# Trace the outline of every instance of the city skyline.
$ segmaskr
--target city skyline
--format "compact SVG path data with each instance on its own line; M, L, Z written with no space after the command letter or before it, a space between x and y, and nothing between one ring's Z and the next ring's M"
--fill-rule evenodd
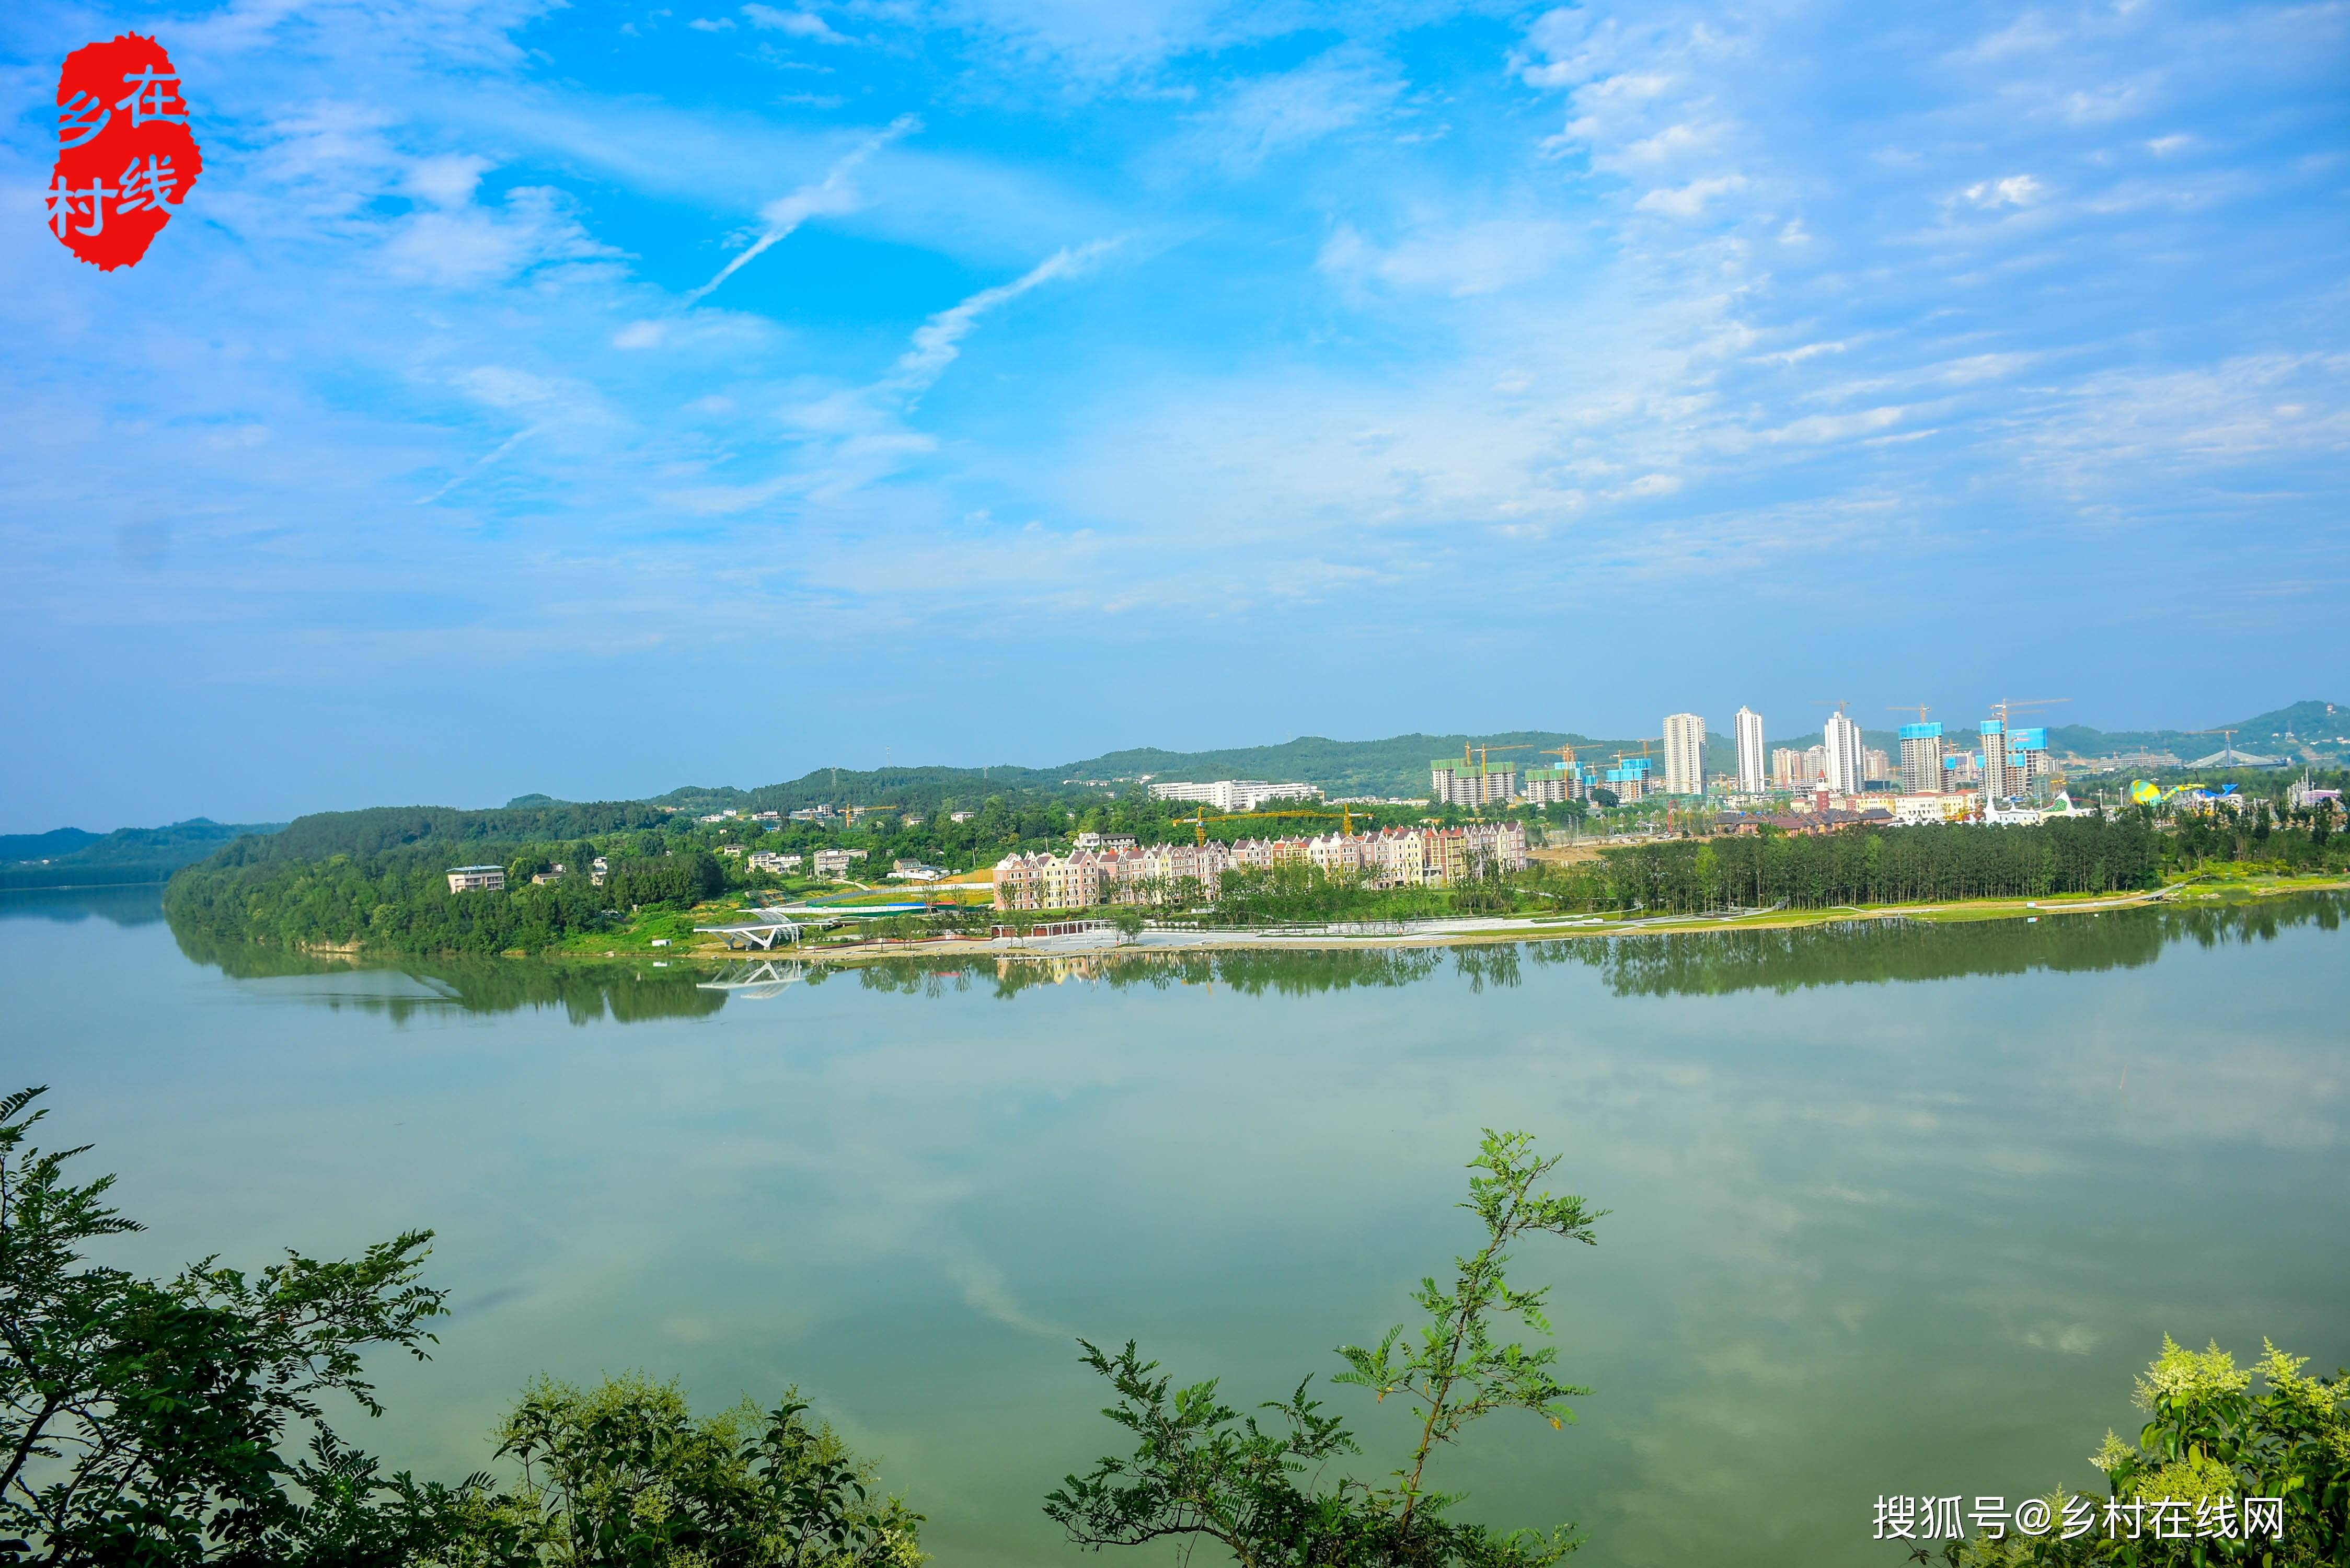
M0 14L0 171L20 218L0 228L6 701L0 826L263 818L387 801L645 795L691 779L790 778L823 763L1049 762L1117 749L1540 724L1643 735L1676 709L1794 714L1867 670L1895 701L1943 691L1961 713L2061 678L2074 714L2109 729L2220 724L2307 696L2304 653L2350 617L2350 222L2339 199L2350 21L2327 8L2165 3L2107 10L1624 7L920 5L161 4L118 14L34 0ZM133 25L170 49L206 158L203 180L139 265L105 274L75 260L39 223L65 54Z

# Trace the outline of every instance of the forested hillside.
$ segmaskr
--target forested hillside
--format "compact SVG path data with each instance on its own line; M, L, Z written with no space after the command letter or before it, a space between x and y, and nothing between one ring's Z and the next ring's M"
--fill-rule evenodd
M0 889L124 885L163 881L176 869L203 859L240 836L275 833L281 825L224 825L199 817L161 828L117 830L103 836L69 827L37 835L0 836Z

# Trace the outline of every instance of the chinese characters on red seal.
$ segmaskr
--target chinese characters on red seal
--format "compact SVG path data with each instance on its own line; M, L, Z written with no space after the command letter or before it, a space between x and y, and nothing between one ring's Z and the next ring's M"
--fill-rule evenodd
M56 159L47 199L48 228L77 256L105 270L136 264L193 185L202 169L202 156L191 131L179 77L160 42L135 33L78 48L65 59L57 84Z

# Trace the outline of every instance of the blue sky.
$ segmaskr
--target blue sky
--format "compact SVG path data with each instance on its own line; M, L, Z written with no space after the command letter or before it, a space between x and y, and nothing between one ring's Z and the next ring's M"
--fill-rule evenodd
M1783 734L1816 725L1815 699L1927 703L1959 720L1997 697L2072 696L2065 717L2106 726L2215 723L2308 696L2336 698L2350 594L2350 9L2342 5L1543 6L1056 0L641 5L269 1L98 9L31 1L0 14L0 554L8 691L0 830L270 815L368 803L618 795L896 761L1055 763L1108 750L1526 725L1651 734L1662 711L1757 707ZM201 185L140 267L108 276L72 260L41 219L58 60L126 26L158 35L182 72L207 165Z

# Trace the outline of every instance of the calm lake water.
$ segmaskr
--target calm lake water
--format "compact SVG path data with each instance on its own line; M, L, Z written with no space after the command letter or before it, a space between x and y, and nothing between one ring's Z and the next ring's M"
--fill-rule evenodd
M680 969L579 977L522 963L328 970L266 954L182 951L147 890L0 899L0 1053L8 1083L48 1082L52 1142L93 1142L124 1207L151 1226L117 1256L160 1272L203 1253L256 1267L284 1245L337 1256L413 1225L439 1231L431 1278L456 1293L432 1363L380 1366L390 1415L352 1434L398 1464L452 1479L487 1462L486 1431L527 1375L674 1374L706 1407L797 1385L922 1512L941 1565L1077 1562L1037 1509L1060 1477L1117 1445L1073 1339L1137 1340L1182 1378L1218 1375L1234 1403L1274 1397L1407 1314L1406 1288L1472 1242L1461 1169L1482 1126L1526 1128L1565 1157L1560 1184L1610 1210L1597 1249L1528 1245L1524 1272L1552 1282L1564 1374L1595 1388L1566 1431L1502 1416L1444 1463L1471 1515L1505 1525L1580 1521L1587 1564L1898 1563L1868 1537L1878 1493L2023 1494L2095 1480L2084 1460L2108 1426L2133 1430L2128 1382L2168 1334L2257 1354L2262 1334L2330 1368L2350 1358L2350 905L2320 894L2232 912L2142 912L1952 928L1672 938L1377 955L1254 957L1086 970L897 970L727 993ZM1367 1448L1357 1474L1385 1470L1401 1433L1356 1389L1332 1389Z

